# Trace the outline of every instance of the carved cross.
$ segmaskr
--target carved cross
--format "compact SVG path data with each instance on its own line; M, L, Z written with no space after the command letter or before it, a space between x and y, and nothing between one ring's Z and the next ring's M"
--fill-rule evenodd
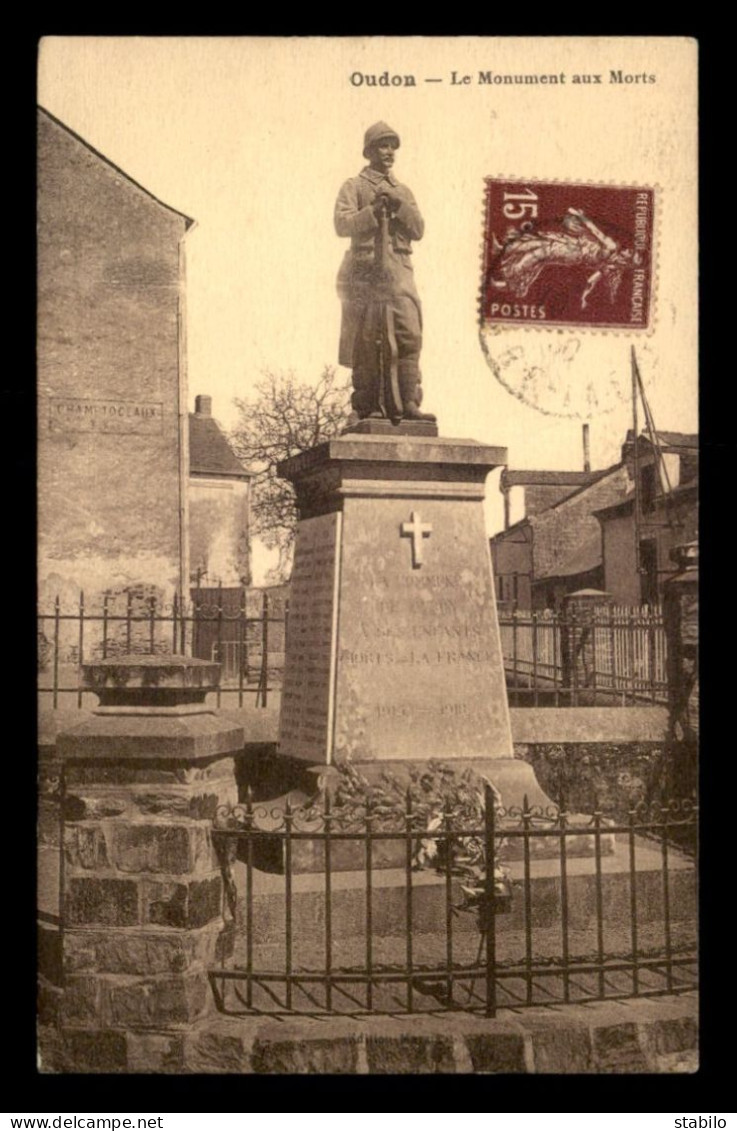
M412 538L412 564L413 568L420 568L423 562L422 551L422 538L429 537L432 531L432 525L429 523L422 524L419 512L411 511L411 520L408 522L403 522L401 526L401 536Z

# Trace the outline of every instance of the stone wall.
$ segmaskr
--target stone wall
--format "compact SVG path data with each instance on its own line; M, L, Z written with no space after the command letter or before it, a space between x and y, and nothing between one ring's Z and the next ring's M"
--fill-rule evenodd
M209 710L203 702L218 680L218 665L172 655L124 657L82 666L85 684L101 701L94 714L59 734L55 752L44 751L39 840L52 851L39 867L39 892L50 906L39 909L41 921L48 921L41 964L42 1021L54 1025L61 1062L73 1071L104 1048L125 1048L126 1062L134 1071L159 1054L165 1061L176 1041L176 1033L207 1015L214 1008L206 970L228 953L233 941L232 921L224 917L223 864L213 844L212 829L217 807L233 805L237 799L233 757L243 746L243 729ZM57 902L56 924L63 928L52 938L54 882ZM50 858L56 848L58 872L54 876Z
M518 1074L625 1074L695 1072L698 1068L698 1002L694 993L674 998L574 1005L550 1013L541 1008L506 1013L494 1020L454 1014L450 1032L449 1017L397 1018L381 1017L332 1019L329 1027L321 1017L283 1020L217 1018L186 1034L144 1033L128 1044L123 1034L112 1033L93 1039L81 1032L61 1055L43 1032L42 1063L44 1070L92 1073L166 1073L329 1075L406 1074Z
M148 765L128 762L118 765L73 764L66 767L64 858L65 862L64 1000L62 1021L68 1027L131 1029L184 1025L203 1015L211 1004L203 969L216 960L224 943L221 915L222 881L218 862L212 847L210 829L217 805L233 798L229 792L233 774L233 758L222 758L197 766L165 761Z
M543 790L558 804L562 798L568 810L581 813L592 813L597 807L607 815L624 819L632 806L642 802L658 802L664 798L667 786L665 742L515 743L515 755L531 764Z

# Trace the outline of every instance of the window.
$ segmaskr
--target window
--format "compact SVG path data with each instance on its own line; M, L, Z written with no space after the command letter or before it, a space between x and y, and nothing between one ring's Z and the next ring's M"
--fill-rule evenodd
M643 466L640 472L641 504L642 513L651 513L655 508L656 486L656 467L654 463Z
M644 604L655 605L658 600L658 564L657 543L653 538L640 542L641 599Z

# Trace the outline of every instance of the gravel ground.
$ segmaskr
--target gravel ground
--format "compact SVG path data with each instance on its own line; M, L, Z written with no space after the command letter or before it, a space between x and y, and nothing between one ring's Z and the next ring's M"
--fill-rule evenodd
M401 935L373 939L371 956L374 973L397 974L399 981L375 983L370 1006L365 984L341 981L341 974L363 974L367 968L366 937L354 936L333 941L331 960L334 982L329 1004L323 984L300 981L299 975L326 970L324 939L317 943L315 939L295 938L292 949L293 980L291 1010L287 1003L284 979L271 981L259 974L282 974L286 967L285 941L253 948L252 965L255 974L251 1000L252 1009L267 1012L320 1012L329 1007L333 1012L357 1013L369 1008L383 1012L428 1011L451 1008L483 1009L485 1005L484 952L478 932L468 932L454 936L452 956L454 971L452 1001L449 995L450 982L446 975L424 974L422 970L445 970L447 959L447 944L445 934L419 934L412 937L411 1003L408 978L399 972L408 965L407 938ZM554 960L561 956L561 929L534 929L532 963L540 968L532 978L529 996L524 976L525 940L524 931L501 932L496 939L497 997L499 1007L565 1001L581 1001L601 997L633 996L633 973L628 970L570 974L567 985ZM640 969L637 979L640 994L667 989L662 924L645 924L638 933L638 950L643 961L660 962L656 969ZM593 930L569 930L568 945L569 963L590 963L596 960L597 940ZM671 944L673 958L696 952L696 931L694 923L673 923ZM626 930L607 933L605 955L607 962L626 961L632 945ZM673 987L694 985L696 978L696 962L673 968ZM247 1000L245 983L230 983L228 1005L237 1012ZM233 966L244 968L248 960L243 935L239 935Z

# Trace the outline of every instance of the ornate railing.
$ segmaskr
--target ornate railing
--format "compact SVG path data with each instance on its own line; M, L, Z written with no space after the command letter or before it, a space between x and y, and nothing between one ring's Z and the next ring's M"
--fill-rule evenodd
M666 636L660 607L629 607L608 605L582 612L575 609L535 611L499 609L501 645L511 705L597 705L622 706L668 703Z
M280 688L283 669L288 602L282 595L272 599L268 590L213 590L208 595L187 600L176 595L171 603L164 603L154 595L128 593L122 598L114 599L107 596L93 603L86 600L83 591L74 604L64 603L57 595L51 608L37 613L38 691L43 703L58 709L61 705L94 706L97 697L82 687L81 664L122 654L182 654L221 663L221 681L213 694L217 707L225 703L242 707L247 697L263 708L268 705L268 692Z
M81 681L81 663L127 653L172 653L192 655L221 663L221 682L215 694L216 702L242 706L251 695L257 706L267 706L269 691L281 689L289 602L282 590L272 597L268 590L212 590L190 599L176 598L166 605L157 596L131 592L116 598L105 596L93 604L81 593L75 603L63 603L60 597L38 614L38 688L43 700L55 709L62 705L93 705L94 697L84 691ZM660 609L610 607L584 618L573 609L564 612L499 611L500 633L510 706L562 706L666 704L668 697L665 636Z

